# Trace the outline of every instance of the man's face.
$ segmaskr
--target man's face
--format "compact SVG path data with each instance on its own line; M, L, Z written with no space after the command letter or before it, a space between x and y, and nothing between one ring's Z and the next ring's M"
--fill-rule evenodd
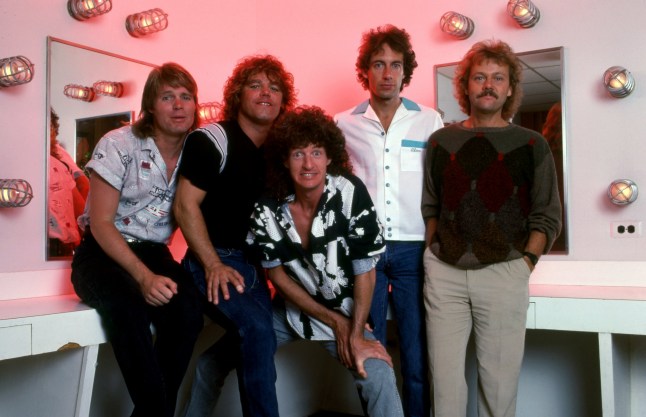
M325 184L325 178L327 171L327 167L331 162L326 153L323 147L310 144L305 147L295 148L291 149L285 164L289 171L294 184L295 191L309 191L318 190L323 191Z
M500 113L508 97L512 95L512 89L510 85L509 67L506 65L501 65L494 61L490 60L484 60L472 66L469 76L466 94L468 95L471 106L471 114L483 114L481 115Z
M385 43L371 58L368 70L364 74L368 80L368 87L372 100L386 100L398 98L400 94L404 72L403 54L392 50L390 46Z
M183 137L186 133L193 125L196 105L194 97L185 87L180 87L176 88L168 85L163 85L154 103L153 109L151 111L154 117L154 125L156 134L177 137Z
M261 125L272 124L279 114L281 109L283 97L283 93L279 84L271 80L267 77L266 73L262 72L251 76L241 90L240 99L240 107L238 119L242 118L248 120L252 123Z

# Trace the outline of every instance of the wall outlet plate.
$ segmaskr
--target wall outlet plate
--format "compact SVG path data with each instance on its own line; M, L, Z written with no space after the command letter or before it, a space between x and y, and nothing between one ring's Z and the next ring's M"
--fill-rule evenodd
M623 221L615 221L611 222L611 230L610 230L612 238L636 238L641 237L642 233L642 222L635 220L625 220Z

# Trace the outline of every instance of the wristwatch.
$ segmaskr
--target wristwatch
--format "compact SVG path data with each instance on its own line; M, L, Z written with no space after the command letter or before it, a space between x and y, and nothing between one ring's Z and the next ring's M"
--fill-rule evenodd
M535 265L537 264L539 259L538 256L530 252L526 251L524 253L523 251L523 256L527 257L529 259L533 266L537 266Z

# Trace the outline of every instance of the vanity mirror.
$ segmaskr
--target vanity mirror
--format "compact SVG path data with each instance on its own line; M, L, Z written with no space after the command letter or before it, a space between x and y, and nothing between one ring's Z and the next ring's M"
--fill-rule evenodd
M154 65L130 58L52 37L47 37L47 101L46 114L47 126L51 124L50 108L54 110L58 116L59 129L56 137L60 145L78 165L84 165L82 158L92 151L91 146L106 132L125 123L129 123L140 108L141 96L146 79ZM65 86L72 84L91 88L94 83L104 80L121 83L123 87L123 92L120 97L111 97L97 94L92 101L74 100L64 94ZM68 257L55 239L50 240L50 217L52 188L53 184L51 171L58 162L49 158L47 163L48 181L47 236L45 240L47 260L55 260ZM46 146L49 151L52 138L51 129L47 129Z
M563 210L563 228L561 234L555 243L550 253L555 254L564 254L568 252L567 220L566 216L567 198L565 125L560 121L565 120L566 109L564 105L564 96L562 88L562 82L564 70L563 47L553 48L519 53L517 54L523 66L523 75L522 88L524 93L522 105L514 118L514 123L543 133L543 127L548 127L548 115L551 109L550 122L554 119L557 130L554 134L544 134L550 143L554 157L560 184L560 193ZM462 121L466 118L453 95L453 79L457 63L435 65L436 93L436 102L437 108L443 115L444 124Z

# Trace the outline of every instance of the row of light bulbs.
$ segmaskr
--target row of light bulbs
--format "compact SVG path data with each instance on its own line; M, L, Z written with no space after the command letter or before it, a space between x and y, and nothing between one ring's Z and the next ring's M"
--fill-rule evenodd
M158 8L127 16L125 26L129 34L134 37L139 37L164 30L168 25L168 15ZM16 56L8 58L0 59L0 87L10 87L31 82L34 72L34 66L25 56ZM33 197L32 188L27 181L20 179L0 179L0 207L21 207L27 205ZM65 85L64 94L69 97L89 102L97 95L120 97L123 93L123 84L118 82L98 81L91 88L75 84ZM622 98L627 96L634 90L635 80L628 70L619 66L612 66L604 72L603 81L607 90L612 97ZM107 13L112 9L112 0L67 0L68 13L75 19L82 21ZM459 39L465 39L471 36L475 27L474 21L467 16L451 11L444 14L440 20L440 27L442 31ZM529 0L508 0L507 13L523 28L532 28L540 19L540 10ZM608 188L608 198L615 204L622 205L629 204L637 198L637 185L629 179L615 180ZM202 123L210 123L216 119L218 111L218 103L204 103L199 106L199 113Z
M475 28L475 24L471 18L457 12L449 11L444 14L440 20L440 27L443 32L460 39L466 39L471 36ZM507 12L510 17L514 19L519 26L523 28L530 28L536 25L540 18L540 10L533 4L531 0L509 0L507 6Z
M161 9L156 8L126 16L125 27L129 34L134 37L139 37L164 30L168 25L168 15ZM101 15L110 12L112 8L112 0L68 0L67 6L69 14L74 18L80 21L84 21Z
M76 84L69 84L64 86L64 95L70 98L89 102L93 101L96 95L99 95L118 98L122 96L124 91L123 84L119 82L103 81L98 81L93 84L92 88Z

